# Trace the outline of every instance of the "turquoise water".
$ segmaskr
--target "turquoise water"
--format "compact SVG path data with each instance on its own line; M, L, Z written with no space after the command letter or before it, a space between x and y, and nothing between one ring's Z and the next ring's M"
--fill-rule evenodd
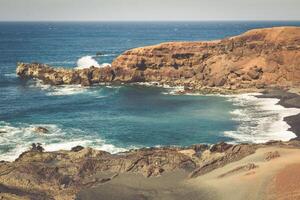
M87 56L99 63L110 63L117 55L130 48L168 41L197 40L211 40L239 34L253 28L266 27L282 25L300 25L298 22L193 22L127 23L16 23L0 23L0 159L11 159L29 147L32 142L41 142L48 150L67 149L76 145L91 146L112 152L116 152L131 148L170 145L179 145L184 146L199 143L213 143L221 141L239 142L239 130L244 127L243 131L249 128L256 128L260 122L250 123L251 119L243 121L236 119L237 111L247 107L247 112L258 112L252 104L243 105L229 97L217 96L173 95L173 88L161 88L135 85L107 86L97 86L86 88L74 86L51 87L35 81L21 81L15 75L16 62L31 62L35 61L57 66L75 67L79 58ZM51 131L46 134L36 134L33 129L39 125L47 128ZM272 117L273 121L280 120L280 114L262 112L260 117ZM103 52L102 56L96 56L96 52Z

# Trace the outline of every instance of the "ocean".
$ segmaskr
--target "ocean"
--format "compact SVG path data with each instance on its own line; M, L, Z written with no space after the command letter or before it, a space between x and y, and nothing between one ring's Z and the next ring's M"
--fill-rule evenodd
M134 148L161 146L186 146L199 143L205 143L210 144L222 141L233 143L246 142L263 142L273 139L289 140L296 135L286 130L290 127L282 120L286 116L299 113L299 109L287 108L277 105L278 99L257 98L255 94L231 95L199 95L193 94L177 95L173 92L182 88L156 87L147 84L133 85L120 85L81 87L76 85L70 86L53 86L45 85L37 81L22 81L15 74L16 62L38 62L56 66L75 67L90 63L100 66L104 63L111 63L113 59L123 52L131 48L171 41L213 40L240 34L250 29L267 27L292 25L299 26L300 22L0 22L0 160L13 160L21 153L29 148L32 143L42 143L46 150L51 151L70 148L77 145L88 146L114 153ZM49 133L39 134L34 131L39 126L47 128Z

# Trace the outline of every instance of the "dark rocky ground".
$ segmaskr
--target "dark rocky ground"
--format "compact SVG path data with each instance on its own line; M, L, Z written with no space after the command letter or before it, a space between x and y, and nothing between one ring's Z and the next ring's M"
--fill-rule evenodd
M185 148L166 147L162 148L149 148L134 150L117 154L112 154L102 151L89 148L83 148L77 147L69 151L43 152L43 148L34 148L22 154L13 162L0 162L0 196L3 199L61 199L119 199L123 196L126 199L151 199L151 197L169 199L196 199L192 196L207 194L181 185L180 181L198 177L255 153L257 149L271 146L275 147L296 148L300 147L300 141L291 141L289 142L271 142L264 144L239 144L235 145L223 143L216 144L211 146L200 144ZM93 198L88 198L90 193L94 194ZM189 198L184 198L185 193ZM92 189L95 187L99 188L96 190Z

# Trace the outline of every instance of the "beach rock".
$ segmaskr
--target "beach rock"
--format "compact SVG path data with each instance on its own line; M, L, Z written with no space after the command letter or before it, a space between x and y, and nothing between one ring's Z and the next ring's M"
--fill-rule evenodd
M225 143L226 142L221 142L217 144L214 144L210 149L211 152L217 152L221 153L224 152L233 146L233 145Z
M82 150L83 149L85 148L81 146L74 146L76 147L72 147L71 150L73 152L78 152Z
M43 152L44 150L44 149L40 143L35 144L37 143L33 143L31 147L31 151L39 152Z
M104 53L100 51L98 52L96 52L96 56L100 56L104 55Z
M143 82L158 82L162 84L187 85L191 88L195 89L214 88L222 88L228 90L250 89L257 90L267 87L273 87L277 86L284 87L300 86L300 55L299 50L300 42L299 38L300 32L300 27L273 27L275 28L255 29L240 35L220 40L205 42L169 42L156 45L137 48L126 51L114 60L111 67L105 67L97 68L93 67L84 69L71 69L53 68L47 65L35 63L29 64L19 62L16 72L21 78L36 78L41 80L45 83L54 85L69 84L80 84L83 86L88 86L99 83L112 82L120 83Z
M37 133L40 133L41 134L50 132L49 131L47 128L39 126L40 127L37 127L33 130Z

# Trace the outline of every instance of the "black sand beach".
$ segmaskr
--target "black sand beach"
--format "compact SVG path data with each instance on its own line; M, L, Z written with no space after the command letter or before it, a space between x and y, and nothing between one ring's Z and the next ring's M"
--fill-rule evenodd
M278 104L283 106L287 108L300 108L300 95L296 93L294 93L287 91L279 89L272 89L264 91L262 96L258 96L258 97L263 98L276 98L280 99L279 103ZM300 114L296 115L290 116L284 118L284 119L290 126L289 131L290 131L294 132L297 136L298 137L294 139L300 139Z

